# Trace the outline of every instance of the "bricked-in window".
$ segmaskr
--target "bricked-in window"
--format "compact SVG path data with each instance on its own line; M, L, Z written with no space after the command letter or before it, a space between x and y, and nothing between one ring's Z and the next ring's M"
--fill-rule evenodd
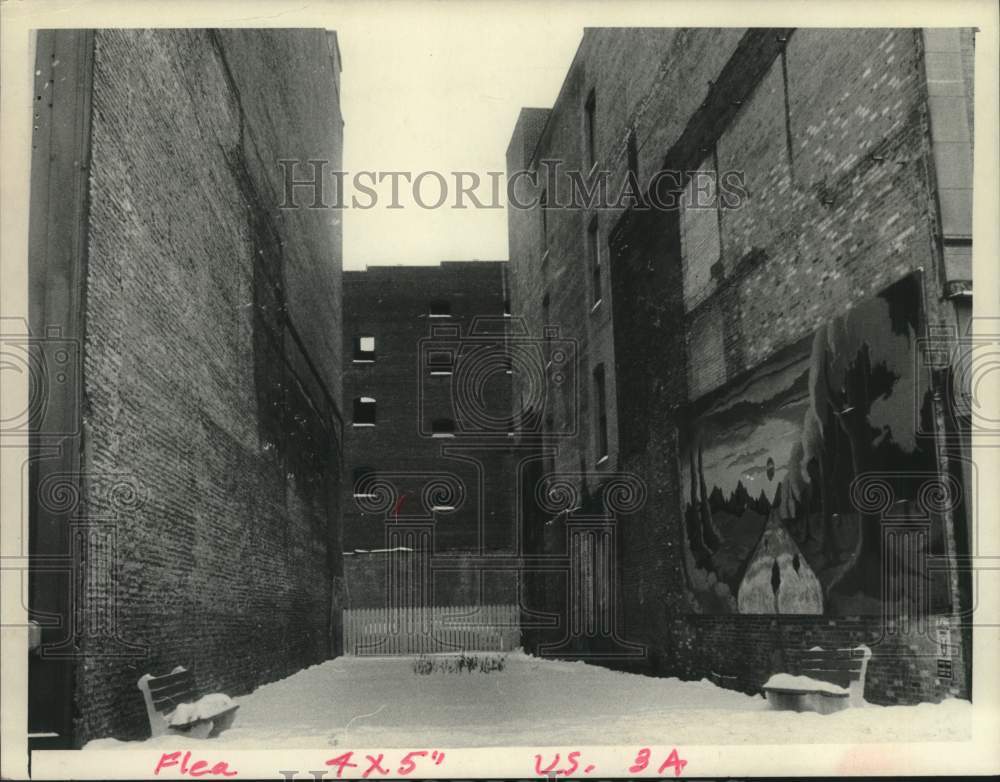
M588 258L591 269L592 283L592 303L595 307L600 303L602 298L600 256L600 249L598 225L598 220L596 214L589 223L587 241L588 251Z
M452 418L433 418L431 428L433 437L454 437L455 429L455 424Z
M605 377L605 372L603 364L599 364L594 368L593 375L595 411L595 443L597 451L597 463L601 464L608 456L608 442L607 419Z
M715 167L713 157L709 156L698 166L698 170L692 173L682 196L681 235L683 289L685 306L689 311L714 292L719 271L721 250Z
M589 166L593 166L596 161L595 126L596 100L595 90L591 89L588 95L585 105L584 131L586 148L588 157L587 162Z
M353 400L353 424L355 427L366 426L374 426L376 422L376 400L371 397L362 396L358 397Z
M449 301L445 300L434 300L430 302L430 317L435 318L451 317L451 306Z
M354 353L353 358L354 362L370 362L375 360L375 336L358 336L354 338Z

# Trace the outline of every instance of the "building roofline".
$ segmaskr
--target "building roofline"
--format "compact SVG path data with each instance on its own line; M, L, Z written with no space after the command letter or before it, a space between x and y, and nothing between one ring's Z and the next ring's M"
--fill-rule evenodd
M346 274L361 274L383 270L420 270L424 271L435 270L473 269L488 268L492 266L504 266L508 264L508 260L487 260L474 259L470 260L444 260L436 263L420 264L376 264L366 265L364 269L347 269L342 272Z
M573 57L565 72L563 80L556 98L551 107L548 108L549 113L538 136L530 157L526 162L529 166L535 163L539 146L549 130L549 126L556 109L567 90L570 76L581 57L581 51L590 31L598 28L587 27L585 26Z

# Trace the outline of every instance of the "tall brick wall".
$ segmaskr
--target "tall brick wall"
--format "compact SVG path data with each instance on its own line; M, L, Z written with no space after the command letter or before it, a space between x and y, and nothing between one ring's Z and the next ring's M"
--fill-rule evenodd
M702 235L713 223L686 222L685 210L600 213L602 236L609 237L613 325L608 322L617 387L617 469L638 474L648 487L647 502L638 512L620 519L621 627L625 639L645 644L650 653L639 667L666 675L710 676L727 685L753 691L784 663L781 656L790 648L868 641L875 648L868 688L868 699L880 702L934 700L952 692L968 697L967 648L955 650L953 679L936 677L935 644L888 629L883 639L880 617L698 616L687 592L680 495L679 436L697 399L739 378L820 325L916 269L924 269L926 321L932 325L955 323L954 309L946 299L939 245L935 183L928 175L930 148L921 32L910 30L588 30L536 148L535 159L580 160L586 95L595 91L598 160L621 173L629 127L637 134L639 182L661 169L743 171L748 198L741 209L710 211L718 234L708 243ZM585 318L586 255L584 210L567 210L548 217L555 240L548 263L561 262L558 290L568 301L551 306L573 334L587 334L584 361L601 356L601 326ZM511 215L513 291L539 291L546 278L540 261L542 240L525 215ZM563 470L591 447L587 435L560 444ZM514 295L514 313L538 318L537 302ZM522 120L514 136L531 130ZM535 285L516 279L521 272Z
M340 228L328 215L308 210L281 211L279 159L326 158L339 168L342 145L335 38L322 31L104 31L95 33L84 355L83 498L88 517L110 510L109 480L136 486L135 502L117 523L117 562L107 586L92 586L86 600L97 604L113 589L120 638L149 648L145 659L106 659L95 640L77 670L78 743L97 736L137 737L149 730L136 681L144 672L163 673L178 664L192 669L201 689L238 695L333 655L337 645L335 580L341 571L338 514L340 464Z

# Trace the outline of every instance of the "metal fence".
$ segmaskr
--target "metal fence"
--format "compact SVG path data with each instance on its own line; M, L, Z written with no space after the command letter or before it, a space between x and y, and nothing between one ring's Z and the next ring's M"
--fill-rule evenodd
M423 653L487 651L494 652L511 651L520 645L520 612L517 605L457 606L413 606L349 609L343 610L344 654L358 656L413 655Z

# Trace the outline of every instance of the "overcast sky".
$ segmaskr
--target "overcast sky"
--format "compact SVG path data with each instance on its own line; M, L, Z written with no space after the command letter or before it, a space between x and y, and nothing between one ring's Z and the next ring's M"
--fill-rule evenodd
M569 23L549 6L518 5L517 14L486 5L469 4L468 14L450 4L420 6L398 5L392 15L358 14L352 3L328 22L337 32L343 61L341 106L345 121L344 168L350 176L358 170L405 171L475 171L485 178L488 171L504 171L506 148L521 106L551 107L582 37L584 23L578 18ZM381 199L376 209L344 209L344 269L356 269L375 264L427 264L444 260L507 259L506 210L421 208L412 201L410 186L401 181L400 209L388 209L389 183L379 188ZM434 202L439 191L435 179L423 180L424 202ZM484 183L481 196L486 200L490 190Z

